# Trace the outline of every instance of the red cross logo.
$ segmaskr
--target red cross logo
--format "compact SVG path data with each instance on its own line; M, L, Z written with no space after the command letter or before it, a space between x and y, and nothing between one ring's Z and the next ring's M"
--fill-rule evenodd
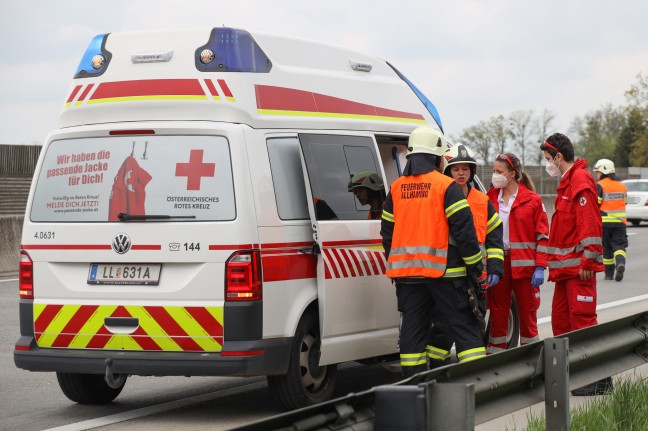
M176 163L176 176L187 176L187 190L200 190L202 177L213 177L215 172L215 163L202 163L204 150L191 150L189 163Z

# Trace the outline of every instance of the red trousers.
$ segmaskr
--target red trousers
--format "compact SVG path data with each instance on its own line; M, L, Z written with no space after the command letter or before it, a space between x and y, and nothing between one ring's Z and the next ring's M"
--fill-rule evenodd
M592 326L597 324L597 317L596 308L597 300L596 275L587 281L581 280L578 276L555 282L555 286L552 307L552 327L554 336L558 336L562 334L587 327Z
M507 349L507 340L509 317L511 308L512 294L514 292L520 324L520 345L528 344L539 340L537 325L537 311L540 305L540 289L531 287L531 278L513 279L511 274L511 262L509 256L505 256L504 275L498 284L489 288L488 301L490 312L490 330L487 348L488 353L495 353Z

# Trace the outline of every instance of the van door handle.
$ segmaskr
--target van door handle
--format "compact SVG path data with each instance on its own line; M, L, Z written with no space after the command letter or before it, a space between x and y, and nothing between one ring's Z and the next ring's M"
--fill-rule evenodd
M321 254L321 250L318 244L316 243L311 247L309 248L299 249L299 253L306 254L314 255L318 255Z

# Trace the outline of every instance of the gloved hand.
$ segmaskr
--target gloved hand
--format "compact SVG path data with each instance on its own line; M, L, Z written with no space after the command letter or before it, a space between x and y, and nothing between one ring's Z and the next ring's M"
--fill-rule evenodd
M531 279L531 284L533 288L537 288L538 287L544 283L544 268L542 267L536 267L536 268L533 275Z
M487 281L489 287L492 287L498 284L500 280L500 276L497 274L488 274Z

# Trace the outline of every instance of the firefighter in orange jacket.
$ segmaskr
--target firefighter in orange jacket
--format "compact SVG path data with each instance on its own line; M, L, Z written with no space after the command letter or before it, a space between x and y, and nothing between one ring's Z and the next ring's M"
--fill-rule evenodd
M421 126L413 131L409 139L406 165L402 176L393 182L383 210L381 230L387 261L387 276L396 281L398 307L402 314L400 346L400 358L403 375L407 377L428 369L426 346L433 314L438 315L455 341L459 363L485 357L485 348L481 335L481 325L473 313L469 302L467 274L482 275L482 258L470 208L458 185L452 180L439 172L447 144L441 132L431 127Z
M536 192L532 181L522 169L521 162L514 154L507 153L498 155L494 163L494 171L491 182L493 186L488 192L489 199L497 209L504 224L504 244L505 266L504 277L498 285L489 289L490 331L487 347L487 353L495 353L503 351L508 345L509 319L513 292L517 307L520 323L520 344L523 345L538 341L537 313L540 303L540 287L544 282L544 270L548 264L546 255L549 230L547 214L541 198Z
M597 177L598 201L602 217L603 231L603 262L605 270L605 279L621 281L624 275L626 260L626 250L628 243L626 228L627 221L626 214L627 192L625 185L620 181L616 175L614 163L608 159L601 159L594 165L594 172Z
M461 189L470 207L473 217L477 236L484 258L482 262L486 268L486 284L489 288L496 285L504 274L504 256L502 238L502 222L495 208L486 194L472 186L476 173L477 163L471 149L461 144L457 144L447 150L444 156L444 175L454 179ZM439 320L434 319L434 324L431 330L430 340L427 350L431 368L444 365L450 358L450 350L454 341L448 335L448 331Z
M555 336L597 324L596 306L597 302L596 272L603 272L602 255L602 223L597 201L598 197L595 180L587 169L587 161L581 159L574 161L573 145L567 136L555 132L540 147L547 162L546 169L550 176L562 176L555 201L555 211L551 221L547 253L549 273L549 280L555 282L552 310L552 329ZM612 384L611 379L607 378L573 391L572 395L590 395L604 393Z

